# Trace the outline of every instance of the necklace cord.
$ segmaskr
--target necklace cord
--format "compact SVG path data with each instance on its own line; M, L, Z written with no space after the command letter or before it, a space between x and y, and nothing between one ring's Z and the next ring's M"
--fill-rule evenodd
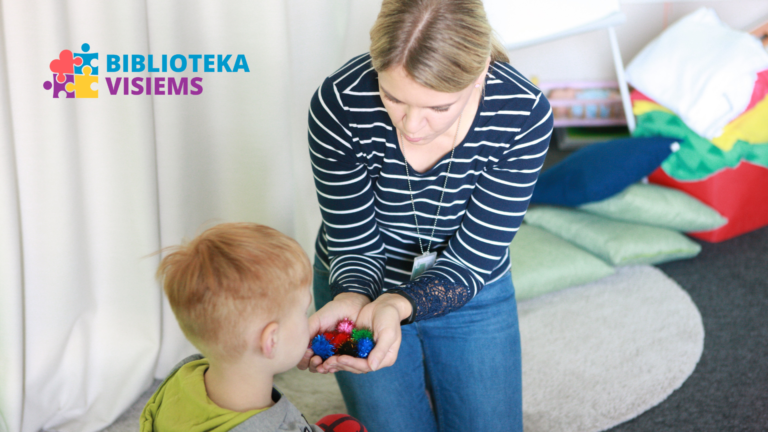
M429 252L436 227L446 188L456 145L461 123L461 117L460 115L458 122L450 157L445 179L440 198L430 238L427 249L427 252ZM399 129L397 132L400 143L401 149L405 163L405 170L414 217L418 241L422 255L426 254L425 253L421 240L420 233L413 195L408 168L408 162L406 158L401 136Z

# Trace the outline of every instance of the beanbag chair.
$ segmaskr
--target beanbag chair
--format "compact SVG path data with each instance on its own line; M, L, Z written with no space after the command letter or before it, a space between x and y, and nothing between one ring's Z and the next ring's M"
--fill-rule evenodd
M675 138L653 137L619 139L590 145L578 150L556 165L543 172L539 177L531 199L531 203L547 204L574 207L586 203L603 200L620 192L630 185L637 182L655 170L677 147Z
M643 95L633 92L633 110L637 116L637 127L634 134L638 136L665 136L679 139L680 149L665 160L660 167L649 176L649 182L683 191L707 205L728 219L728 224L712 230L689 233L693 237L712 242L720 242L761 227L768 224L768 200L766 196L768 188L768 143L750 143L737 139L727 151L698 135L684 124L681 119ZM764 122L758 117L756 125L760 127ZM752 112L761 106L762 102L747 112Z
M768 167L744 161L740 163L734 168L725 168L699 180L689 181L679 180L672 177L663 169L659 168L648 177L650 182L683 191L709 206L728 219L728 223L719 228L707 231L689 233L692 237L711 242L720 242L768 225Z

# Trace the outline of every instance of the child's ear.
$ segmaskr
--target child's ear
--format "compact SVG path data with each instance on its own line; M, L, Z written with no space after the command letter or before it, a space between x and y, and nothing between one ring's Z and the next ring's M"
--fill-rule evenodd
M276 350L276 346L278 342L278 331L279 325L275 322L271 322L265 326L261 333L259 342L262 354L267 358L272 359L275 357Z

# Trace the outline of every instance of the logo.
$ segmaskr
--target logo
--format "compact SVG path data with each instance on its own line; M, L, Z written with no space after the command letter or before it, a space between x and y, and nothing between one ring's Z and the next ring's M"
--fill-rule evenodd
M191 95L200 95L203 91L203 76L135 76L135 74L156 73L168 74L173 73L226 73L251 72L244 54L176 54L172 55L106 54L106 69L102 68L102 75L111 75L103 78L106 83L105 91L111 96L120 95L158 95L162 96ZM91 53L89 44L85 43L80 47L83 52L73 53L69 50L61 50L58 59L54 59L50 64L53 79L43 83L44 90L53 90L53 98L99 98L99 90L92 85L99 83L98 53Z
M98 98L98 89L93 89L93 84L98 84L99 80L99 70L98 66L92 65L93 60L98 60L98 53L90 53L90 46L87 42L81 45L82 53L73 53L69 50L62 50L59 55L59 59L54 59L50 64L50 71L53 72L53 80L44 82L43 86L45 90L49 90L53 89L53 98L60 98L61 91L65 93L65 98Z

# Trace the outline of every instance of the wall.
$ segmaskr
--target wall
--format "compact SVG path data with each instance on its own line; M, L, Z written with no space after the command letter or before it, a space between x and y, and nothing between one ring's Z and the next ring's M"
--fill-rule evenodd
M625 67L641 49L665 28L665 7L667 15L667 21L670 25L687 14L703 6L710 7L716 10L723 22L736 29L749 30L761 20L768 20L768 1L762 0L699 1L660 2L637 0L633 1L622 1L621 7L627 18L626 22L616 29ZM510 52L511 63L526 76L536 76L542 80L615 80L615 72L606 31L600 30Z

